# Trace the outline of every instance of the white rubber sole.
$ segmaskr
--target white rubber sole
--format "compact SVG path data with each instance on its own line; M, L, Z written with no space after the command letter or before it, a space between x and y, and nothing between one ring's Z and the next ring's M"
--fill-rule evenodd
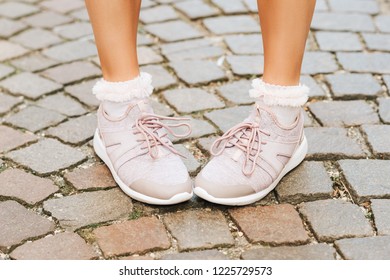
M298 148L284 168L276 180L267 188L257 193L246 196L234 198L217 198L211 195L204 189L199 186L195 186L194 193L198 196L210 202L223 205L234 206L239 206L251 204L263 198L274 189L282 178L290 171L299 165L303 160L307 154L308 146L307 140L305 136Z
M189 193L185 192L186 193L180 193L175 195L168 200L160 199L148 196L135 191L130 188L120 179L112 165L112 164L106 152L106 150L100 138L99 134L98 129L96 129L93 140L93 146L96 153L103 161L109 169L114 179L121 189L125 193L132 198L145 203L156 205L168 205L177 204L191 199L193 195L193 192Z

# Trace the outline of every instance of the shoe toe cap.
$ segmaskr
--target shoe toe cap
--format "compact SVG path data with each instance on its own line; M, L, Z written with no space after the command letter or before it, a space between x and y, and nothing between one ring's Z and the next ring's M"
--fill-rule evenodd
M176 195L185 193L192 194L192 182L189 177L185 182L181 183L169 184L164 184L156 182L146 179L141 179L137 180L130 185L130 188L137 192L147 196L152 197L157 199L166 200L170 199Z
M201 171L198 175L195 180L195 188L200 188L207 192L210 195L216 198L236 198L245 196L255 194L254 189L250 185L232 184L231 185L218 183L219 182L213 182L207 179L203 176Z

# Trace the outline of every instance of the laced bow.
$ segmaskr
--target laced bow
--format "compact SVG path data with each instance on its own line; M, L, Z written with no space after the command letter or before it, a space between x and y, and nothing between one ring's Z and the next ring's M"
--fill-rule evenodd
M153 159L157 159L159 153L158 146L162 146L166 148L173 153L181 156L186 157L179 152L175 149L170 141L166 137L168 134L168 132L172 135L177 138L181 138L186 137L191 134L192 130L190 124L182 122L175 124L166 124L160 121L162 120L175 121L180 121L189 120L189 118L177 117L167 117L154 114L150 113L144 113L138 117L133 127L137 129L136 134L140 133L144 136L143 139L137 140L139 142L146 142L147 146L140 149L148 149L148 153ZM175 133L171 128L186 127L189 129L186 133L180 134ZM161 135L159 135L159 130L163 128L167 131Z
M261 150L261 145L265 145L267 143L262 141L262 134L269 136L271 134L264 130L260 129L258 122L243 122L233 127L226 132L212 144L210 151L212 155L216 156L221 154L226 148L230 148L234 146L243 151L245 155L245 159L242 168L242 172L247 176L252 175L255 169L257 160L259 158ZM217 148L222 144L222 148L216 152L215 149ZM258 107L257 109L257 118L260 115ZM251 164L249 171L247 166Z

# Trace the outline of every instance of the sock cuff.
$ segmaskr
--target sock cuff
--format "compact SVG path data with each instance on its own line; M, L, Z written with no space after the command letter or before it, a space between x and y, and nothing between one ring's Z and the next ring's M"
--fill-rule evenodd
M298 107L302 106L307 102L308 98L309 88L302 84L295 86L284 86L269 84L258 78L252 81L252 88L249 92L250 97L255 98L263 97L263 102L268 106L285 106Z
M92 92L98 100L104 101L119 102L129 101L135 98L145 98L151 95L153 91L152 80L152 76L145 72L141 72L139 76L131 80L120 82L110 82L103 79L103 78L97 81L92 90Z

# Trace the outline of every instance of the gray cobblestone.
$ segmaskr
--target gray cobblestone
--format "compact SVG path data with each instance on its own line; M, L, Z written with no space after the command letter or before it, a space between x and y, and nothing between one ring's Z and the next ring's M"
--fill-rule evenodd
M53 29L53 31L62 37L68 39L76 39L78 38L87 36L92 35L92 28L90 24L88 23L79 22L75 22L69 24L58 26Z
M0 92L0 115L4 114L13 108L13 107L22 102L22 98L20 97L14 97Z
M390 123L390 98L380 98L378 99L379 105L379 114L381 119L386 123Z
M203 22L207 29L208 29L213 33L219 35L223 34L238 33L251 33L260 31L260 27L258 23L254 19L248 15L236 15L232 16L222 16L214 18L209 18L204 20Z
M211 112L206 113L205 116L211 120L214 123L224 132L225 132L229 129L234 125L239 123L240 122L248 116L252 106L240 106L238 107L229 108L225 109L215 110Z
M39 13L24 18L23 21L34 27L49 28L59 25L63 24L68 23L73 20L71 18L62 14L57 13L50 11L43 11Z
M226 75L222 69L218 67L216 63L211 61L193 60L186 61L175 61L170 63L170 66L175 70L178 77L188 84L193 85L207 83L214 81L222 80L226 78Z
M351 98L363 98L369 96L373 96L377 95L383 91L379 83L372 75L368 74L357 74L343 73L341 74L337 74L327 75L326 79L330 84L333 93L335 97L344 98L348 99Z
M390 74L390 54L386 53L351 53L341 52L337 54L337 58L345 70L356 72L367 73L371 72L372 73L379 73Z
M338 66L334 58L330 53L326 52L306 52L306 53L303 60L302 67L302 74L309 74L330 73L335 71L338 70Z
M9 37L18 32L19 32L27 27L27 25L22 22L4 18L0 18L0 37Z
M62 40L61 38L49 31L43 29L33 28L34 29L29 29L11 38L10 40L14 42L22 45L27 48L32 49L39 49L47 47L61 42Z
M238 13L247 12L247 9L243 3L244 2L238 1L227 2L224 0L212 0L212 2L220 8L223 12L227 14Z
M4 2L0 4L0 16L4 16L9 18L13 18L13 19L28 15L37 12L39 9L36 7L25 3L15 2Z
M369 14L377 14L379 11L379 7L376 1L352 0L328 0L331 9L335 11L346 12L353 12Z
M390 259L390 236L374 236L376 237L357 238L340 240L335 242L335 244L340 250L344 258L351 260L386 260Z
M11 158L12 160L30 168L36 172L43 175L55 172L81 162L87 157L84 154L76 149L65 145L53 139L43 139L36 143L25 148L8 153L7 157Z
M375 23L378 28L381 32L385 32L390 33L390 16L388 15L380 15L375 18Z
M225 40L228 46L232 51L234 53L239 55L256 54L263 54L263 45L262 38L260 34L240 34L238 35L229 35L224 37Z
M3 78L8 76L14 72L15 70L15 69L9 66L2 64L0 64L0 79L4 79Z
M178 18L178 16L174 9L170 6L166 5L158 5L160 6L156 6L149 9L144 9L140 15L140 19L143 23L147 24L150 23L159 22L176 19Z
M352 101L322 101L311 103L309 106L310 110L317 119L325 126L355 126L363 124L372 124L379 123L379 119L377 114L371 107L371 106L364 101L360 100L354 100Z
M100 103L100 102L92 93L92 88L96 82L96 80L90 80L81 83L65 87L65 92L76 98L81 102L86 105L92 107L97 107Z
M372 199L371 202L371 206L373 213L376 227L379 235L390 235L390 221L388 218L390 214L390 199Z
M54 46L48 49L45 49L42 53L50 58L58 60L64 62L68 62L89 57L97 54L97 51L95 45L87 41L72 41L61 44Z
M384 51L390 51L390 34L379 34L363 33L362 35L365 42L369 50Z
M2 40L0 40L0 62L3 61L21 56L29 52L27 49L17 44L10 42Z
M186 15L191 19L196 19L200 18L213 16L217 14L218 14L218 10L202 1L194 0L188 0L190 1L185 1L176 3L174 4L177 9L178 9Z
M172 21L161 23L150 24L145 26L145 30L156 36L161 38L162 40L170 42L195 38L198 38L202 36L200 32L196 29L187 23L181 20Z
M262 74L264 59L262 55L255 55L251 56L247 55L229 55L226 59L230 66L234 74L242 76L257 75ZM258 61L255 64L254 61Z
M39 100L37 103L38 106L49 109L50 110L56 111L64 115L69 116L76 116L81 115L86 113L86 111L79 102L76 101L72 98L67 96L62 93L58 93L60 94L51 95Z
M374 153L374 155L379 156L389 156L390 154L390 142L388 137L390 134L390 125L363 125L362 128L363 132L366 134L368 142Z
M319 31L315 35L318 43L321 50L328 51L360 51L364 49L359 39L358 34L349 32L335 32Z
M57 64L58 64L58 62L52 59L43 56L38 53L34 53L30 55L17 58L11 61L11 64L16 67L26 71L33 72L45 69Z
M330 13L324 12L322 13L316 13L313 18L312 25L313 29L325 30L342 31L369 31L371 32L375 30L373 22L370 16L364 14L334 13Z
M325 97L326 95L325 91L324 90L318 83L315 79L310 76L308 76L304 75L306 76L301 76L301 83L309 87L310 90L308 95L310 96L308 97Z
M249 104L254 102L254 99L249 96L249 91L251 87L251 81L245 80L240 80L230 83L226 84L218 88L217 90L223 97L232 102L239 104Z
M348 184L353 192L358 197L360 201L366 200L370 198L385 198L390 197L390 162L386 160L369 160L364 159L360 160L340 160L339 164Z

